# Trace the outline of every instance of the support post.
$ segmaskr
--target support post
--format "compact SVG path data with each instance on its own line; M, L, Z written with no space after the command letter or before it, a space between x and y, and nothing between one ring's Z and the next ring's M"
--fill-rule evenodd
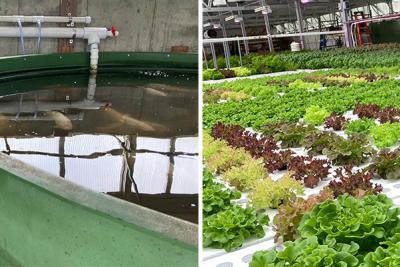
M241 18L242 16L242 20L240 20L240 24L242 35L243 37L247 37L246 29L244 24L242 11L239 10L238 13ZM244 42L245 54L248 55L249 53L249 49L248 40L244 40Z
M210 46L211 53L213 61L214 69L218 69L217 57L216 56L214 43L211 43Z
M267 35L268 35L268 41L269 51L272 52L274 51L273 43L271 35L271 30L270 25L269 18L268 14L263 14L265 26ZM264 0L262 0L262 5L265 6L266 6L266 1Z
M389 10L390 15L394 14L394 11L393 4L392 0L387 0L387 3Z
M231 68L230 63L230 54L229 45L227 41L223 42L223 46L225 59L226 63L226 68L230 69ZM223 38L227 38L227 34L224 22L222 18L223 17L220 17L221 31L222 29Z
M298 29L300 33L303 33L304 31L303 19L302 14L301 6L299 0L294 0L295 7L298 24ZM302 49L303 49L307 48L305 46L304 36L300 36L300 41Z
M344 35L345 39L345 46L349 48L353 46L350 34L351 34L350 30L351 31L349 23L348 9L347 5L348 5L347 1L343 0L340 0L339 9L343 26Z
M60 14L61 16L65 16L72 17L77 15L77 0L61 0L60 5ZM74 51L74 39L70 38L72 39L59 39L58 42L58 52L61 53L69 53ZM70 22L65 25L68 27L74 27L74 22Z

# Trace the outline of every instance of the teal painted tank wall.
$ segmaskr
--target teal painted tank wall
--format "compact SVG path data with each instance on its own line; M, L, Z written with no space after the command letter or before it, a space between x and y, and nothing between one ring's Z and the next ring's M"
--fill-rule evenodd
M10 266L43 267L67 267L76 266L93 267L128 266L189 266L197 266L197 248L178 241L167 238L137 226L130 224L64 199L22 179L0 168L0 249L8 253L8 261Z

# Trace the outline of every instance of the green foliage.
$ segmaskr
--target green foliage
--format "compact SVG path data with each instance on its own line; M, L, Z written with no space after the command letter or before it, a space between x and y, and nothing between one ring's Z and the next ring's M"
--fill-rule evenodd
M223 148L227 146L227 145L224 141L220 140L214 140L209 134L205 133L203 135L203 157L205 161L207 161L215 154L220 152Z
M354 84L350 86L340 87L329 87L324 90L317 90L311 91L299 89L289 89L275 84L269 84L268 81L275 81L280 82L293 81L297 79L303 79L310 74L280 76L279 78L263 78L248 80L240 80L223 84L206 86L205 88L223 87L231 89L233 91L241 91L256 98L237 102L230 102L219 104L212 104L208 105L203 108L203 121L205 128L209 128L217 122L222 122L226 124L238 125L259 129L263 126L270 123L285 122L297 122L304 117L306 107L313 106L323 107L328 113L335 112L338 114L342 114L347 111L354 109L356 103L363 103L368 104L373 103L378 105L382 108L389 107L400 107L400 81L391 79L385 80L379 80L375 82L364 84ZM284 95L277 94L282 91Z
M203 173L203 216L206 217L224 210L226 210L232 207L231 201L235 199L239 199L241 197L241 193L237 191L228 189L223 185L214 181L214 179L209 171L205 170Z
M348 244L344 244L332 242L329 244L319 244L317 237L310 237L303 239L299 239L293 242L289 241L284 243L285 249L281 251L274 250L268 251L260 251L255 253L249 266L252 267L283 267L287 266L296 267L329 266L334 267L345 267L358 266L359 261L356 256L359 247L356 243L352 242Z
M306 51L298 53L284 53L276 55L276 57L285 62L296 62L299 66L299 68L308 69L337 68L345 67L346 68L369 68L379 66L398 66L400 63L400 50L398 44L393 44L389 45L377 45L369 47L350 49L346 48L324 51L325 52L317 51Z
M370 130L370 135L374 140L375 145L379 148L384 148L389 147L397 143L400 137L400 123L384 123L384 124L372 126Z
M242 166L247 162L253 160L251 156L243 149L237 149L229 147L224 141L219 140L215 140L210 136L206 132L203 135L203 156L206 164L208 168L212 171L220 174L225 172L236 166Z
M272 124L266 125L263 129L263 133L268 136L273 136L274 139L282 142L281 145L282 148L297 147L301 146L305 138L312 134L316 133L318 131L312 126L308 126L303 124L289 123L279 123L277 124Z
M205 69L207 70L203 70L203 79L204 81L209 80L216 80L223 79L225 78L223 74L218 70L212 69Z
M380 151L378 155L374 156L372 160L372 164L368 167L370 170L374 171L375 174L384 179L400 179L400 150L398 149L394 151L386 150L384 150Z
M400 48L398 44L392 44L388 45L377 45L364 48L349 49L345 48L326 51L305 51L298 53L284 53L264 55L255 55L255 54L243 56L243 66L254 70L255 74L259 74L284 71L298 69L311 69L334 68L374 68L374 73L382 73L386 75L387 71L380 71L382 67L396 67L400 65ZM241 64L238 56L230 56L231 68L237 67ZM217 59L218 68L222 69L226 67L226 62L224 56ZM348 82L346 77L338 77L329 78L338 82ZM350 77L352 83L365 83L365 80L361 78L354 78ZM208 66L213 66L212 60L208 60Z
M275 242L286 241L292 241L299 237L299 234L297 229L304 214L310 211L318 204L329 199L333 199L334 197L331 191L325 188L326 189L321 190L319 194L309 196L306 200L300 197L293 201L279 206L278 211L273 220L274 225L274 229L276 233L275 238Z
M327 110L318 106L313 105L313 106L308 107L305 114L304 119L308 124L313 125L319 125L323 123L326 117L328 117L330 114Z
M304 82L303 80L299 79L298 79L293 82L289 83L288 88L291 89L309 90L317 90L321 88L322 86L322 84L320 83L316 83Z
M256 181L262 179L266 178L268 176L266 171L263 165L264 165L262 158L257 160L251 158L247 160L240 166L234 166L228 170L222 175L222 179L229 183L232 187L233 186L239 190L243 191L247 191L251 189Z
M384 195L377 195L367 196L361 199L357 199L348 195L342 195L336 200L328 200L314 207L312 211L304 215L301 221L298 230L302 238L317 237L320 243L329 244L334 240L340 243L350 244L355 241L360 247L360 251L367 252L376 249L379 243L386 240L400 230L399 208L392 208L393 204L392 200Z
M269 223L269 219L267 215L263 214L258 214L255 209L249 208L243 208L239 206L234 206L229 209L207 217L203 221L203 247L222 248L228 251L241 247L244 241L249 238L252 237L262 238L265 234L263 227Z
M389 240L385 242L381 242L381 246L379 247L373 252L368 253L364 259L364 262L359 266L362 267L395 267L400 266L400 234L398 233Z
M220 95L222 100L233 101L241 101L249 98L250 97L243 92L238 92L226 91Z
M330 139L329 142L325 148L323 148L322 153L328 157L334 164L341 165L359 165L367 160L369 156L373 155L375 153L374 149L370 145L369 140L363 135L352 135L349 139L339 138Z
M354 133L356 133L369 134L371 127L375 126L376 124L374 119L366 118L362 119L361 119L348 122L345 126L345 132L347 135L351 135Z
M234 67L236 68L232 68L230 69L234 71L236 77L244 77L252 75L252 73L250 69L245 67Z
M275 209L282 204L286 204L295 200L297 195L304 193L304 188L300 182L292 178L289 172L280 179L276 181L269 178L261 180L256 181L253 188L248 197L251 205L256 208L261 209L271 208Z
M241 91L232 91L228 89L223 89L219 88L217 89L213 89L205 91L203 95L203 102L206 103L216 103L220 100L235 101L239 101L244 100L249 98L249 96L245 93Z
M256 180L263 179L268 176L262 159L253 159L250 154L246 152L243 148L233 148L227 145L224 141L218 140L214 140L211 136L204 132L203 137L203 155L207 168L221 175L221 179L222 179L239 190L248 190L252 188L253 184Z

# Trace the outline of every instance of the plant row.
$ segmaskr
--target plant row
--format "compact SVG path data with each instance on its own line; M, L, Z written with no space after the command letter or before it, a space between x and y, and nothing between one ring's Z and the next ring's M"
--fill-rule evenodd
M204 174L203 213L204 217L203 226L204 247L223 248L228 251L240 247L247 238L254 237L261 238L265 233L260 229L268 223L267 219L258 219L261 211L267 208L278 208L278 214L274 219L274 228L276 232L276 240L293 240L298 236L297 225L304 214L309 211L317 204L329 199L334 199L346 194L359 198L368 195L379 194L382 190L382 186L370 182L374 175L371 170L365 170L353 171L351 166L340 168L335 172L334 178L321 192L318 196L313 196L306 200L299 197L303 192L302 186L289 172L280 179L273 181L262 166L262 161L252 158L251 154L242 148L234 148L224 141L214 139L206 133L204 139L204 158L207 168L229 185L240 190L249 191L247 207L243 208L237 204L232 204L232 200L240 199L240 193L227 187L214 179L210 171ZM248 226L245 222L250 222Z
M224 57L217 58L218 70L210 69L203 70L203 80L215 80L232 77L247 76L254 74L260 74L299 69L347 68L370 68L379 66L386 67L400 65L400 46L397 44L391 44L389 45L377 45L369 47L365 47L352 49L345 48L341 49L324 51L305 51L297 53L285 53L262 55L249 54L242 57L242 65L240 68L240 58L237 56L230 56L230 62L232 69L226 69L226 62ZM213 63L210 59L207 63L209 67L214 67Z
M349 195L341 195L336 200L328 199L315 205L308 211L297 219L296 230L298 237L292 241L284 242L284 250L268 250L256 252L253 257L249 267L286 266L360 266L364 267L387 266L398 266L400 262L400 233L400 208L394 208L392 200L384 195L372 195L356 198Z
M304 82L304 77L308 77L303 75L303 80L296 82L296 80L290 82L291 86L283 86L275 84L270 84L271 79L259 79L243 81L238 81L205 87L205 98L214 91L218 89L235 93L244 96L234 101L229 101L220 103L215 99L203 107L203 121L205 129L209 129L218 122L222 122L230 124L240 125L244 127L251 127L257 130L268 123L281 122L296 122L305 116L307 108L314 107L321 107L329 113L335 112L342 115L346 111L355 109L357 104L375 104L383 111L379 114L374 114L383 122L391 122L389 118L383 116L390 115L391 110L388 108L400 108L400 94L397 93L400 89L400 81L392 79L385 79L361 84L357 83L341 87L339 86L332 86L324 88L321 84L316 83ZM281 77L278 81L285 81L290 77ZM395 121L399 118L392 117Z

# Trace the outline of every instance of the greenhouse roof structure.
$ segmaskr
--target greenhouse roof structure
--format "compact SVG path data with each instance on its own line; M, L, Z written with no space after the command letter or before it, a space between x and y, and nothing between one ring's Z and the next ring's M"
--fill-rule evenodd
M248 27L264 26L264 21L263 14L262 7L266 6L270 8L268 12L269 20L271 27L285 23L292 23L297 21L296 5L300 6L302 19L317 18L321 16L339 13L339 8L340 0L253 0L244 0L240 1L234 0L203 0L203 22L206 23L220 22L220 18L224 21L231 16L240 16ZM368 6L372 9L375 14L384 14L376 4L387 3L389 10L393 13L392 1L378 0L348 0L348 4L351 9ZM226 23L226 29L240 27L240 26L234 23Z

